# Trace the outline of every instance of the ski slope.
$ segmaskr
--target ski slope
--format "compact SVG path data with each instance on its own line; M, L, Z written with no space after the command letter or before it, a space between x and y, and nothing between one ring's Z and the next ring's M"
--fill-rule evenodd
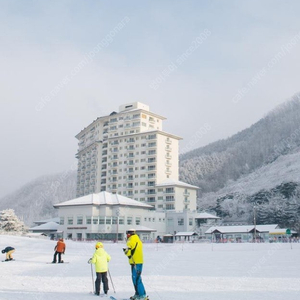
M215 244L185 243L183 244L144 244L144 268L142 278L150 300L177 300L181 299L218 300L266 300L299 299L300 285L300 244ZM57 242L44 239L0 235L0 249L10 246L17 248L14 254L15 262L0 262L0 300L64 300L69 299L78 300L98 299L95 295L91 294L93 287L91 267L87 262L94 252L94 242L80 242L66 241L66 253L62 258L70 264L46 264L52 261L53 249ZM110 287L109 294L117 298L127 298L134 294L130 274L130 267L122 249L126 243L104 243L106 251L111 255L110 271L116 294L109 280ZM1 254L4 260L5 255Z

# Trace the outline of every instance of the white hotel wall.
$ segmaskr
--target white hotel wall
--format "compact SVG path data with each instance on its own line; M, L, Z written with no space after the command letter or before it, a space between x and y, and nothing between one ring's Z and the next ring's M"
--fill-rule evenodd
M138 217L140 220L140 225L153 229L156 229L156 232L151 233L150 237L153 239L158 235L163 235L166 230L165 213L161 212L161 213L141 208L122 206L111 206L103 205L99 206L94 205L76 206L59 207L59 217L64 219L64 224L59 226L58 231L62 231L65 239L71 234L73 239L77 239L77 234L81 233L83 239L86 239L86 233L117 233L117 224L93 224L93 219L91 224L87 224L86 221L87 217L117 217L117 212L119 208L119 219L124 218L124 225L119 224L118 229L118 233L125 233L127 229L136 227L136 221ZM82 224L77 224L77 216L82 216L83 222ZM68 224L68 218L73 218L73 224ZM127 224L127 220L131 217L132 219L132 224Z

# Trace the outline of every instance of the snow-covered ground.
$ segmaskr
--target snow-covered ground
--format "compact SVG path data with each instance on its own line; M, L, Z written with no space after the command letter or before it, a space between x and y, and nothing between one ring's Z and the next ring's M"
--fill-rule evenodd
M143 275L143 281L148 294L151 300L177 300L181 299L218 300L280 300L284 299L298 300L300 293L300 244L214 244L186 243L184 244L144 244L144 253L145 259ZM0 240L0 250L8 246L12 246L16 248L14 255L15 261L0 263L0 300L64 300L68 299L77 300L98 298L91 294L93 287L91 272L91 267L87 262L94 252L94 243L66 241L67 248L66 253L62 258L70 264L45 264L52 261L53 250L55 241L24 237L6 236L1 235ZM105 248L112 258L110 265L110 272L116 292L115 294L110 280L110 294L118 298L125 298L133 295L133 290L128 262L122 250L124 243L105 243ZM4 260L5 255L0 253Z

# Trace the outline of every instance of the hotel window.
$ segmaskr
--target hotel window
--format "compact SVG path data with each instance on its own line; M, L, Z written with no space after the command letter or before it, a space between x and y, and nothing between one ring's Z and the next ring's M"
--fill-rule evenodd
M193 224L193 218L189 218L189 226L192 226Z
M183 218L179 218L178 221L178 225L181 225L179 226L184 225L184 219Z
M87 216L86 219L86 224L91 224L91 216Z
M64 225L64 217L60 217L60 222L59 223L60 225Z
M166 188L166 193L174 193L174 188Z
M120 225L124 225L125 221L124 223L124 217L119 217L119 223Z
M141 219L140 221L140 217L136 217L135 220L136 225L140 225Z
M127 225L132 225L132 217L127 217Z
M96 216L92 217L92 220L94 225L98 224L98 217L94 217Z
M112 218L110 217L106 217L106 222L104 222L108 225L110 225L112 222Z
M166 196L166 201L174 201L174 196Z
M105 217L99 217L99 224L101 224L101 225L105 224Z
M175 208L174 209L174 204L166 204L166 210L174 210Z
M73 217L68 217L68 225L73 225Z

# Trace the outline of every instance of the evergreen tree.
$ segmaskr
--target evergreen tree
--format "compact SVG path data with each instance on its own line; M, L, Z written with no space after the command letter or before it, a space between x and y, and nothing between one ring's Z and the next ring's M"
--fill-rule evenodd
M14 210L12 209L8 209L0 212L0 231L9 232L21 232L25 230L25 228L24 224L15 214Z

